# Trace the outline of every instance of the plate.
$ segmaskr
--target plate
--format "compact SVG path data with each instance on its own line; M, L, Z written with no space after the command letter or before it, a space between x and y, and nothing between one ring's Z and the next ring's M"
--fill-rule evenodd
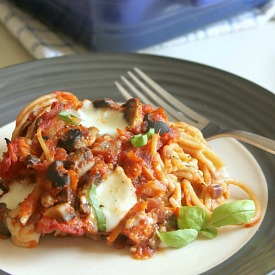
M0 113L0 127L14 120L18 112L31 100L43 94L56 90L65 90L73 92L81 99L87 98L110 97L117 101L124 101L112 83L128 70L136 66L143 70L164 87L192 108L225 127L238 128L251 131L275 139L275 96L267 90L239 77L210 67L190 62L168 58L137 54L105 54L100 53L70 56L31 62L0 70ZM218 238L210 241L199 240L184 248L176 250L163 250L149 261L136 261L131 259L127 251L108 248L103 244L84 239L66 238L59 239L45 238L38 248L28 250L11 245L8 240L1 242L0 268L7 272L19 274L32 274L38 271L42 274L49 274L58 270L60 274L90 273L103 274L124 274L131 272L132 274L157 272L161 274L182 274L183 270L187 274L222 274L266 274L274 269L274 254L275 225L273 211L275 203L271 196L275 191L274 181L275 175L275 157L249 145L243 145L231 139L222 139L214 142L213 147L225 159L233 173L237 173L238 178L257 181L256 189L266 211L262 223L252 229L237 229L221 232ZM232 241L240 239L238 233L243 234L241 243ZM191 266L187 266L188 256L192 259Z
M129 272L133 275L158 273L156 274L169 274L172 270L174 274L182 274L183 267L186 274L199 274L223 262L230 257L246 244L253 236L260 226L260 222L257 225L250 228L236 227L227 227L220 229L218 237L213 240L209 240L200 238L193 243L181 249L166 249L161 251L152 259L145 261L137 261L132 259L129 253L126 249L120 251L106 246L104 242L96 242L82 238L58 238L50 237L42 238L38 247L34 249L26 249L25 253L22 253L22 248L14 246L9 240L1 241L0 264L12 274L35 274L42 266L46 266L47 270L40 271L41 274L52 274L57 270L66 270L66 274L78 274L79 267L76 263L81 264L81 274L90 274L90 270L91 266L97 266L96 275L103 275L110 274L115 275L128 274ZM230 139L222 139L211 141L211 146L221 157L227 163L228 173L232 176L250 184L261 202L262 214L263 217L267 206L267 187L264 175L254 157L237 141ZM14 123L10 123L0 129L1 151L5 146L4 137L9 136L14 127ZM231 188L232 193L231 197L235 199L243 199L248 198L244 192L237 188ZM112 272L109 271L109 266L112 265ZM195 263L201 258L199 265ZM105 265L107 260L110 265ZM68 259L74 259L74 261L68 261ZM13 263L16 258L16 265ZM236 157L238 161L236 166ZM207 259L204 255L208 255Z

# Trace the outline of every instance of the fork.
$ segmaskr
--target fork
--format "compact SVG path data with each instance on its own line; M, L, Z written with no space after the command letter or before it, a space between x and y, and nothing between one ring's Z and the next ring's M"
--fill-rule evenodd
M124 85L121 85L119 82L115 81L115 85L123 97L127 100L133 97L138 97L143 103L155 106L162 106L166 112L169 120L174 121L183 121L192 125L202 131L204 137L208 140L224 137L231 137L255 146L264 150L272 154L275 154L275 141L271 139L249 132L241 130L227 129L223 129L218 124L211 121L204 117L185 105L165 90L158 84L142 71L134 67L133 72L129 71L127 73L131 80L121 75L121 79ZM127 90L123 87L125 86L129 89Z

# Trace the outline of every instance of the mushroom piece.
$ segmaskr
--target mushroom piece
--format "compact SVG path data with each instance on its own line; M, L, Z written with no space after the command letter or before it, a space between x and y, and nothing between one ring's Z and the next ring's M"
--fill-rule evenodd
M3 180L0 180L0 197L4 194L8 192L8 188L5 184Z
M72 153L70 153L68 157L66 162L71 163L70 169L72 169L76 172L78 177L80 178L82 176L94 166L94 162L93 155L90 149L88 148L83 148L85 147L81 148Z
M8 236L10 235L10 232L6 224L7 215L8 211L7 207L5 203L0 203L0 237L1 235Z
M120 105L112 100L113 99L108 98L104 98L102 99L98 99L93 101L93 106L96 108L107 108L111 109L116 110L120 108Z
M47 179L51 181L54 187L62 188L67 185L70 184L71 180L70 176L68 172L64 167L64 163L61 161L54 161L48 168L46 175Z
M132 129L136 129L139 125L140 126L143 120L142 108L142 104L138 98L130 98L126 103L122 105L122 107L126 107L125 112L125 118L128 123L129 123L129 127Z
M68 130L65 134L65 135L58 139L58 146L59 146L65 149L66 151L71 152L78 150L79 148L91 146L94 142L95 141L99 131L96 127L91 127L86 130L82 130L78 128L72 128Z
M155 132L160 134L161 135L165 133L171 132L171 130L167 123L163 121L159 121L152 119L151 115L149 114L148 114L144 116L144 120L147 124L147 132L150 128L154 128Z
M80 140L83 135L82 131L81 130L76 128L71 128L73 129L69 129L62 138L58 139L58 146L59 146L70 152L73 151L78 148Z
M59 204L51 207L47 209L44 213L44 217L45 216L49 218L55 219L58 221L68 221L75 217L75 211L73 207L68 203L62 203L64 204Z

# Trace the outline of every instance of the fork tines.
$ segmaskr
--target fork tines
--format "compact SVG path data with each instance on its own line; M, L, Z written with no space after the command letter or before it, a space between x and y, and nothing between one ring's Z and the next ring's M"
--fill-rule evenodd
M197 124L206 122L206 119L201 116L185 105L169 93L158 84L142 71L138 68L134 68L133 72L129 71L127 72L129 79L121 75L121 79L124 85L124 86L115 81L115 83L118 89L124 98L127 99L134 97L138 97L143 103L149 104L155 106L159 106L163 107L168 115L169 119L174 120L185 121L194 125L198 126Z

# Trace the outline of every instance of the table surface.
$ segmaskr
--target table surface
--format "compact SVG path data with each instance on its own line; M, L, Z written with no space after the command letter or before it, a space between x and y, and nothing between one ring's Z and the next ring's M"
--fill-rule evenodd
M275 21L271 21L266 24L254 28L233 33L190 43L183 45L182 44L153 50L152 49L142 50L143 53L153 54L188 60L212 66L240 76L249 80L275 93ZM35 60L12 35L7 30L1 23L0 26L0 68L2 68L28 61Z
M17 64L28 61L33 60L33 58L22 46L10 33L0 22L0 68L3 68L8 66Z

